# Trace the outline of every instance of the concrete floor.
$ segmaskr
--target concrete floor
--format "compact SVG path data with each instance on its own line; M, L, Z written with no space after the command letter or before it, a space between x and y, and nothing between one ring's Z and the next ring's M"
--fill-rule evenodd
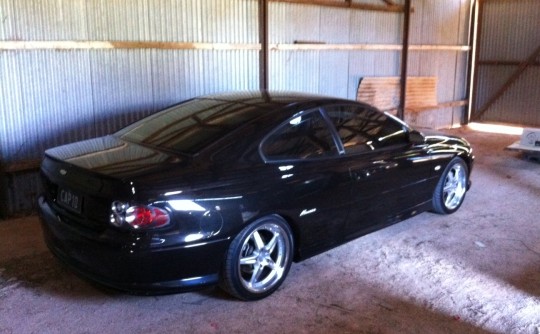
M464 129L450 131L465 136L474 144L477 161L472 175L473 185L461 209L453 215L445 216L425 213L404 222L371 234L301 263L294 264L282 288L269 298L256 302L241 302L230 298L216 288L190 293L153 297L131 296L100 289L78 278L54 259L43 244L37 218L30 217L0 222L0 333L180 333L184 332L219 333L323 333L335 332L368 333L540 333L540 163L523 160L518 153L503 150L506 146L517 140L517 136L487 134Z

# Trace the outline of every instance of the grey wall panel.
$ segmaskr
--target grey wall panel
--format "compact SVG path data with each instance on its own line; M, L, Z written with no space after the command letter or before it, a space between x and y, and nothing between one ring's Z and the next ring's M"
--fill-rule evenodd
M468 78L468 61L469 57L468 53L460 53L456 52L455 58L456 62L454 77L454 89L453 100L455 101L468 99L468 86L467 82ZM468 106L461 107L456 107L452 108L452 120L451 127L455 127L459 126L465 122L468 122Z
M536 0L490 0L488 1L483 1L483 17L481 30L482 32L480 49L481 60L521 60L526 58L540 43L540 31L539 27L540 17L540 2Z
M151 39L159 41L206 42L227 43L258 43L258 10L256 1L220 0L185 1L157 0L150 2L147 15L149 19Z
M409 56L409 69L408 74L411 76L434 76L438 78L437 89L437 101L441 103L466 99L467 93L466 88L467 72L467 53L452 51L436 51L424 52L412 51ZM406 120L418 126L439 128L459 126L463 120L464 107L455 107L453 108L445 108L411 113L411 115L406 115Z
M492 106L482 117L479 121L494 122L502 122L532 127L540 127L540 87L539 83L540 73L540 68L534 67L527 70L518 81L515 82ZM482 76L482 80L479 84L479 91L486 92L491 92L495 90L493 82L498 82L497 78L507 76L514 68L506 66L501 68L481 69L485 72ZM486 100L490 97L489 94L481 95L482 100Z
M1 10L0 15L11 27L11 31L4 35L0 34L0 38L4 40L83 40L87 38L86 9L86 1L82 0L39 0L29 1L7 0L0 0L0 6Z
M492 95L492 94L502 87L504 83L511 75L514 70L513 66L482 66L478 68L478 78L477 87L478 93L476 98L477 106L478 108L482 108Z
M320 18L321 24L320 35L320 39L322 42L333 43L350 43L350 38L349 34L351 23L351 17L352 13L346 9L327 8L321 11Z
M95 113L93 122L95 127L95 136L109 134L155 110L152 85L152 59L150 50L102 50L91 52L91 77L94 84L91 90L94 102Z
M516 122L516 119L521 125L540 127L540 67L534 67L526 71L523 75L501 100L499 105L495 105L495 110L501 109L504 111L505 122ZM509 113L511 117L507 117Z
M14 28L14 12L15 14L13 0L0 0L0 40L8 40L13 39L15 29Z
M505 83L510 76L518 70L518 63L527 59L536 48L540 46L540 30L538 24L540 16L540 3L536 0L490 0L483 2L481 35L478 53L480 62L477 67L476 108L473 112L473 117L478 118L478 111L482 110L479 120L487 122L506 122L526 126L540 126L540 118L538 110L540 95L540 76L537 66L529 66L504 92L489 108L485 109L486 102L496 95L501 87L505 87ZM485 60L496 61L515 61L515 65L482 64Z
M328 52L320 53L319 74L319 87L318 92L325 95L344 97L349 97L347 89L349 85L348 76L343 74L348 73L349 68L349 52L333 52Z
M113 1L87 1L87 11L88 39L100 41L146 41L150 40L150 18L148 14L148 0L117 0Z
M453 100L463 100L467 98L468 94L467 88L468 88L467 84L468 68L468 53L456 53L456 63L455 76L454 95Z
M2 136L10 138L2 144L6 161L36 158L40 157L45 148L94 135L91 129L92 117L92 100L89 96L91 81L88 69L88 59L84 53L59 53L48 51L37 51L39 52L1 53L2 58L7 58L11 66L6 74L15 76L3 90L7 92L8 99L15 104L3 107L1 113L11 119L13 123L5 125L10 127Z
M198 73L192 73L191 82L198 82L200 87L195 95L207 94L221 92L229 90L254 89L258 88L258 51L237 51L207 51L197 52L198 60ZM189 67L191 65L185 64Z
M304 51L300 52L294 51L281 51L270 53L270 89L277 90L286 90L316 93L319 91L319 51Z
M170 50L168 51L154 51L153 64L153 75L154 95L157 109L161 108L191 97L218 92L233 90L253 90L258 88L258 51L240 50L220 51Z
M398 75L399 63L399 52L393 51L272 51L270 62L270 88L317 92L347 98L355 99L359 79L364 76ZM352 10L345 9L282 3L270 3L270 43L292 43L296 41L336 44L344 43L361 44L399 44L401 40L401 14ZM383 26L385 29L374 28ZM381 4L377 1L372 4Z
M300 52L290 51L272 52L270 60L276 70L271 71L271 89L301 91L337 96L344 98L355 99L360 78L367 76L397 76L399 68L399 53L394 51L377 52L365 51L361 52L325 51L304 51ZM342 74L349 72L348 77Z
M403 16L398 13L391 13L371 11L351 11L351 17L350 30L349 34L350 38L350 43L362 44L366 43L377 44L401 44L402 36Z
M22 90L21 92L21 76L19 75L18 68L17 54L4 52L0 52L0 124L0 163L3 162L14 160L23 148L21 146L22 142L19 138L24 137L26 132L25 125Z
M414 13L411 16L411 25L410 29L411 33L410 40L411 44L430 44L441 45L466 44L468 36L468 30L463 28L468 27L468 17L469 1L457 0L434 1L418 0L413 0Z
M320 15L322 8L317 6L293 4L278 2L273 2L269 4L269 39L270 43L292 43L296 41L325 42L320 39L320 24Z
M83 51L57 52L53 51L13 52L0 52L2 105L2 151L5 161L11 160L37 158L45 148L65 143L110 133L167 104L198 95L229 90L256 89L258 85L258 51L195 51L109 50L95 51ZM185 78L179 87L172 88L162 81L164 77L170 76L172 72ZM171 52L183 55L173 61L174 68L165 68L160 58ZM178 90L183 93L168 95L164 93Z
M255 42L258 35L256 30L257 10L255 1L218 0L192 1L161 1L135 0L103 1L68 0L17 1L12 0L1 0L0 8L3 19L0 32L1 39L10 40L127 40L191 41L224 42L243 41L248 37L251 42Z
M411 28L410 43L421 45L468 45L471 0L463 0L433 1L423 0L413 0L414 12L411 19ZM468 53L452 51L412 51L409 56L409 76L434 76L438 77L437 96L438 102L446 102L465 99L467 95L466 89ZM464 107L459 107L430 110L406 115L406 119L412 123L417 125L437 128L459 126L463 120Z

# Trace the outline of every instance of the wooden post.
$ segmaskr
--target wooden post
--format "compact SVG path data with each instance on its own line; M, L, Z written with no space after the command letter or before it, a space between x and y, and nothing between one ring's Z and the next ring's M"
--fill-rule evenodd
M404 119L406 96L407 70L408 57L409 39L410 14L411 10L411 0L405 0L404 18L403 31L403 45L401 55L401 74L400 79L401 83L400 88L400 100L397 113L397 117L403 120Z
M258 4L259 16L259 43L261 44L261 48L259 54L259 86L260 90L268 90L269 88L268 71L269 67L268 60L268 44L268 0L259 0Z
M477 19L476 23L476 41L473 52L474 54L473 64L473 68L471 72L472 78L472 87L470 99L470 113L469 118L474 120L475 116L474 113L476 112L477 106L477 101L478 84L479 80L478 77L478 73L479 57L482 27L483 13L483 7L482 0L476 0L476 15Z
M464 111L462 115L461 124L469 124L471 116L470 112L471 108L470 109L471 102L473 73L474 51L473 53L474 48L475 34L476 18L477 2L474 0L472 0L470 5L469 20L469 34L468 39L469 53L467 59L467 67L466 90L466 98L468 101L469 106Z

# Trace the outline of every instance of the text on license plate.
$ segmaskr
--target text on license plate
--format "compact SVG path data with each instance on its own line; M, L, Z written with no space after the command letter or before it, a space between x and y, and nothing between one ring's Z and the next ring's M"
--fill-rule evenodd
M59 203L65 207L66 207L79 213L81 212L82 200L82 196L78 195L71 191L66 189L60 188L58 192L58 196L57 198Z

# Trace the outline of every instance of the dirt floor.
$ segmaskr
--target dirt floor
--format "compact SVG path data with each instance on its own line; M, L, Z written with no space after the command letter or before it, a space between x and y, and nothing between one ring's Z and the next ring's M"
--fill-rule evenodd
M467 137L474 146L477 159L472 176L473 185L462 207L457 213L447 216L425 213L396 225L363 237L333 250L293 266L282 288L269 298L255 302L242 302L232 299L216 288L190 293L151 297L126 295L97 288L77 277L55 260L43 244L38 218L30 217L0 222L0 333L244 333L486 333L523 333L540 334L540 163L523 159L519 153L503 150L506 146L517 140L518 136L487 134L465 129L448 131Z

